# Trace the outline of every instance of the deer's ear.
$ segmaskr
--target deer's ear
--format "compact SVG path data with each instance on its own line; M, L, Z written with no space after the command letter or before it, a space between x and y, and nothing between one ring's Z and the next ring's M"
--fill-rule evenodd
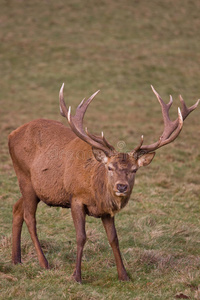
M102 150L92 147L93 154L96 160L105 164L107 163L108 159L108 157L106 153Z
M146 166L150 164L153 159L155 155L155 152L151 153L150 153L142 155L137 161L139 167Z

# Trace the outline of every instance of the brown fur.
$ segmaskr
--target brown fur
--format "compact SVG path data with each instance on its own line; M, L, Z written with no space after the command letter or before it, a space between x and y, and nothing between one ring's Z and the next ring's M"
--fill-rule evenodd
M85 214L101 218L106 231L115 256L118 272L119 279L124 280L128 280L128 276L124 267L120 254L117 236L114 224L114 214L126 205L129 199L134 183L135 171L138 169L139 165L132 155L118 153L114 153L111 157L107 157L103 152L95 154L95 150L91 146L80 139L68 128L58 122L40 119L33 121L18 128L9 135L9 149L18 180L22 196L15 205L13 209L13 251L12 255L13 263L17 263L21 262L21 255L20 240L22 224L25 219L27 225L32 239L35 246L40 264L43 268L48 268L48 263L41 249L37 236L35 215L38 202L42 201L51 206L71 207L72 214L77 236L77 260L74 275L75 280L81 282L81 261L83 249L86 240L85 227ZM118 190L119 185L127 185L127 190L121 194ZM155 154L148 154L149 164ZM106 157L106 162L102 162ZM101 158L97 157L100 153Z

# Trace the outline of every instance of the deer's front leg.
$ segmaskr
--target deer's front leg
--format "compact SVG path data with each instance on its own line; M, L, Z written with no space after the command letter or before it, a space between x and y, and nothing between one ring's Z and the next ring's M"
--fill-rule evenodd
M74 224L76 232L77 248L76 266L75 270L73 274L74 279L78 282L81 283L81 265L83 250L86 241L85 222L85 212L83 204L77 199L73 199L71 205L71 211Z
M108 215L109 216L106 216L102 217L102 221L107 234L108 239L113 251L115 257L117 268L119 280L126 281L130 280L129 279L122 260L121 255L119 248L119 244L116 230L114 222L114 217L112 217Z

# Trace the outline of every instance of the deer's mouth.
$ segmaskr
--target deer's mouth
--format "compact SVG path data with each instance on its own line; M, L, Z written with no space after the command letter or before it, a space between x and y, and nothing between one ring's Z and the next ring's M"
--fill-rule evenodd
M127 194L127 191L122 192L116 191L114 191L115 195L118 197L123 197L127 196L128 192Z
M129 190L129 186L126 182L124 183L117 182L115 185L114 192L117 197L124 197L128 194Z

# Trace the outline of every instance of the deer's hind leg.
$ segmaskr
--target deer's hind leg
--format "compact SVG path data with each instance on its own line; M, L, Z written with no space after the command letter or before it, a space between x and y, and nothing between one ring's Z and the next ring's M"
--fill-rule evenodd
M23 180L21 179L19 180L21 192L22 192L23 200L23 217L25 222L27 226L32 240L36 250L40 266L44 268L48 268L48 262L45 257L42 250L37 236L36 221L36 214L37 206L39 202L40 201L35 192L32 186L31 180L27 178L23 178Z
M13 215L12 234L12 261L14 264L21 263L21 232L24 219L23 201L23 197L21 197L16 203L13 207Z

